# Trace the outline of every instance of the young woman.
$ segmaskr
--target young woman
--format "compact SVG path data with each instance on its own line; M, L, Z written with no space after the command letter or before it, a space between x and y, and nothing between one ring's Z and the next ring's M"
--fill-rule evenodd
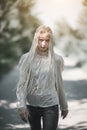
M63 83L61 73L63 69L64 64L63 63L63 58L60 56L55 54L53 50L53 35L52 31L49 26L45 26L41 25L43 26L38 27L36 31L32 45L30 51L22 56L19 62L20 79L18 84L16 94L17 92L17 98L19 103L18 105L19 113L21 117L26 123L28 120L31 128L31 130L41 130L41 118L43 122L43 130L56 130L57 128L58 121L59 117L59 107L61 111L61 117L62 115L63 119L67 116L68 112L68 107L67 102L65 97Z

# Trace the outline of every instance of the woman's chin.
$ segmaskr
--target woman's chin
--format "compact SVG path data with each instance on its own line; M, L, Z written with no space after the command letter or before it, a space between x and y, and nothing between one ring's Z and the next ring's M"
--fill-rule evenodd
M46 53L47 51L48 53L48 49L41 49L41 51Z

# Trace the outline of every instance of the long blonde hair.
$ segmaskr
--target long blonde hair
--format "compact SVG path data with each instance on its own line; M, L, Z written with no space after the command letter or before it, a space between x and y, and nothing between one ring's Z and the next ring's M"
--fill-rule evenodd
M48 68L49 66L49 71L47 77L47 79L50 78L50 70L53 71L51 70L55 68L53 67L54 63L54 59L53 46L53 34L51 28L48 26L42 25L38 27L35 33L31 48L30 49L30 50L27 54L27 55L24 59L22 58L19 63L19 67L21 75L20 74L19 86L24 89L26 90L27 86L28 87L27 85L29 81L31 70L33 63L33 61L36 55L36 49L38 41L38 35L41 33L49 33L50 37L50 40L48 52L48 63L49 61L48 66L49 64Z
M41 32L42 30L46 31L42 33L47 33L45 32L49 33L50 37L49 50L48 49L49 53L48 55L49 55L51 59L53 55L53 35L52 31L50 27L45 25L42 25L38 27L35 33L33 41L30 49L27 56L24 60L25 61L21 62L20 66L23 72L27 71L30 65L33 66L31 65L33 60L35 56L36 49L38 41L38 36Z

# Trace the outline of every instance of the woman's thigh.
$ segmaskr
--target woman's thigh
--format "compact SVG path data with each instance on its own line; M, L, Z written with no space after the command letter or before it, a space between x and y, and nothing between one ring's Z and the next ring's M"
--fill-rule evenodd
M28 120L29 118L29 122L31 129L32 130L41 130L41 117L38 111L38 108L36 107L28 106L29 115Z
M58 105L53 106L49 107L48 107L44 109L43 114L43 130L56 130L57 128L59 116L59 110Z

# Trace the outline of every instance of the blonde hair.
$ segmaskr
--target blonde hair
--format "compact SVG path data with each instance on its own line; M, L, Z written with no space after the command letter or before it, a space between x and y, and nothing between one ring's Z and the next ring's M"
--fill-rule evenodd
M49 26L43 25L40 26L36 29L36 34L37 32L42 31L43 34L45 30L45 32L49 32L50 34L52 34L52 31L51 28ZM42 30L43 30L43 31Z
M20 61L20 63L19 67L21 74L21 78L19 82L19 87L21 83L22 84L21 87L22 88L23 86L23 89L26 89L27 87L26 79L28 78L29 80L30 76L31 70L32 69L33 61L37 55L36 52L36 48L38 40L38 37L39 33L43 33L48 32L50 36L50 40L51 39L49 44L48 55L48 67L49 69L47 77L50 77L48 76L50 73L50 68L54 69L52 68L55 68L51 66L53 66L54 59L53 61L54 57L53 48L53 34L51 28L47 26L43 25L42 25L38 27L35 33L32 45L29 52L25 58L24 59L23 61L23 57ZM41 31L43 32L40 32Z

